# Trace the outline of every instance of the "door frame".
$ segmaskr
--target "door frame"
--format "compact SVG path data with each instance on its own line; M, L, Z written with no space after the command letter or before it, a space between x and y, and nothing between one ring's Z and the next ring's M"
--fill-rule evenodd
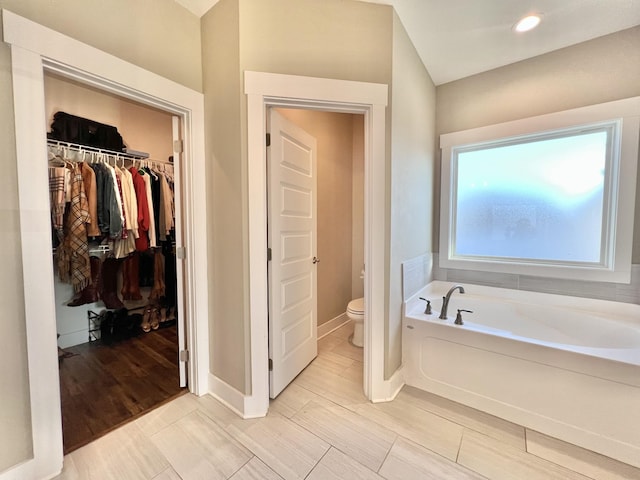
M49 478L61 472L63 461L62 429L55 321L51 321L55 306L47 174L45 160L47 151L44 91L44 71L51 72L117 95L163 110L179 117L182 124L184 145L183 180L183 199L184 249L177 252L185 252L185 331L190 360L188 364L189 390L198 396L207 393L209 356L206 224L206 191L205 176L200 173L205 170L204 127L204 95L200 93L8 11L2 9L3 41L11 46L12 75L19 196L27 348L33 451L32 458L0 474L0 479Z
M268 342L267 212L266 131L266 112L268 107L299 108L364 115L364 190L365 218L364 251L366 268L364 281L365 301L364 345L364 394L372 402L390 400L393 389L384 376L385 270L386 206L386 108L388 100L388 86L383 84L245 71L244 90L247 97L247 131L248 175L249 274L250 306L251 394L245 398L244 417L257 417L266 415L269 404Z

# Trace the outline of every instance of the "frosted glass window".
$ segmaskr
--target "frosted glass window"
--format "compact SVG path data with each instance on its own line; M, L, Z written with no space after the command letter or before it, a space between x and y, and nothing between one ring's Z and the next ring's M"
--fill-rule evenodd
M454 190L453 209L453 258L494 258L538 263L601 264L606 253L608 214L608 180L610 176L612 125L559 132L514 140L453 149Z
M479 273L522 275L561 279L622 283L630 283L636 207L636 191L640 138L640 96L443 134L439 138L442 151L440 199L439 267L444 270L464 270Z

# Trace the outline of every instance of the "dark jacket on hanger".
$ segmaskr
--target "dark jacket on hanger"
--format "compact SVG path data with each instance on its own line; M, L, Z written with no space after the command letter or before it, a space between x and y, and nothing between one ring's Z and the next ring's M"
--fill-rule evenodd
M90 167L94 170L96 178L97 204L98 228L103 234L108 233L109 226L108 213L108 209L105 205L104 200L104 178L106 173L101 164L90 164Z
M121 235L123 226L118 203L118 199L115 188L117 188L110 170L105 165L99 164L92 165L96 174L96 180L98 195L98 208L97 206L99 227L102 233L111 237L115 238Z

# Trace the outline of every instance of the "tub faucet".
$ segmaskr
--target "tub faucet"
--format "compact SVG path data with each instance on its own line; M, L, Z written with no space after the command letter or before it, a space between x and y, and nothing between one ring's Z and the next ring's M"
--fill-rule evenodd
M443 302L439 319L447 319L447 312L450 299L451 296L455 290L459 289L461 294L465 293L464 287L460 285L456 285L451 288L443 298Z

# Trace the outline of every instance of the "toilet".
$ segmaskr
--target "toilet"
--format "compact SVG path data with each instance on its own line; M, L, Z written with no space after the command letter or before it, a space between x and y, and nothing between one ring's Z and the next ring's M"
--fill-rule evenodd
M354 323L354 331L349 340L354 346L363 347L363 337L364 315L364 298L358 298L349 302L346 313L349 319L351 319Z

